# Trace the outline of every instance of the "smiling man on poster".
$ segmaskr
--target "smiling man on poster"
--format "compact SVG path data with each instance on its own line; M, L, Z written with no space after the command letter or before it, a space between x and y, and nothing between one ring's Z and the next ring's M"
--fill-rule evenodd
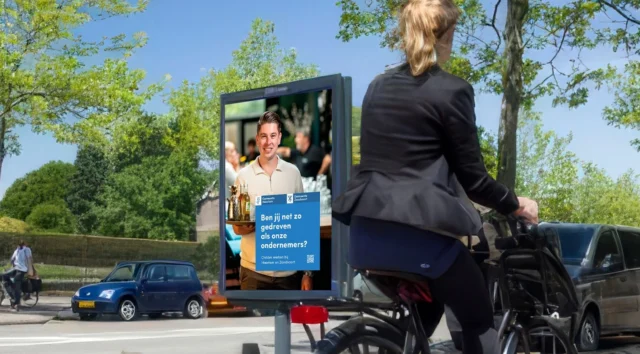
M236 181L237 185L247 184L251 203L252 215L255 215L256 223L259 217L255 214L255 204L263 204L262 200L272 200L271 196L279 200L280 195L292 195L296 193L304 193L301 176L296 166L280 159L276 152L282 137L282 123L279 116L274 112L267 111L259 118L256 137L259 155L255 162L240 170ZM234 232L242 237L241 242L241 265L240 274L241 290L311 290L313 273L309 271L302 272L295 270L283 270L273 271L256 269L256 257L258 241L256 237L256 225L249 226L233 225Z

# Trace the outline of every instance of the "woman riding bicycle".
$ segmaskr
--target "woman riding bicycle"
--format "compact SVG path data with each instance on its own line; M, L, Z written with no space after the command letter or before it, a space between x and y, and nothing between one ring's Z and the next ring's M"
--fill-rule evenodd
M433 302L421 304L419 311L428 335L432 334L441 319L445 305L451 308L463 329L463 353L497 353L499 349L489 294L478 266L458 237L478 234L482 226L480 218L469 199L506 215L513 214L537 224L538 207L535 201L517 197L515 193L493 179L486 170L481 153L475 121L473 88L464 80L442 70L441 66L449 59L455 28L460 12L452 0L409 0L400 11L399 28L406 62L379 75L370 83L362 104L361 145L361 163L355 168L345 192L333 202L333 217L350 226L349 264L356 269L385 270L421 274L429 284Z

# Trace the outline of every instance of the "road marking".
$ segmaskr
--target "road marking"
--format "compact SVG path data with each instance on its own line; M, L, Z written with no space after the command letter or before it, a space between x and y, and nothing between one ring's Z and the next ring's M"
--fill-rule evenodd
M208 336L217 336L274 332L274 327L228 327L224 328L204 328L138 332L134 334L121 332L113 333L103 333L95 337L96 333L79 333L57 336L35 336L13 337L0 337L0 347L17 347L80 343L99 342L122 341L129 341L154 339L178 338Z

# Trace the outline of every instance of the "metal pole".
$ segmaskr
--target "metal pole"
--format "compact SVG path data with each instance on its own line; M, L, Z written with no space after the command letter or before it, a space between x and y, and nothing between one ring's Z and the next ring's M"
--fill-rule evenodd
M291 326L290 311L288 307L284 305L276 312L274 325L275 329L275 354L291 354Z

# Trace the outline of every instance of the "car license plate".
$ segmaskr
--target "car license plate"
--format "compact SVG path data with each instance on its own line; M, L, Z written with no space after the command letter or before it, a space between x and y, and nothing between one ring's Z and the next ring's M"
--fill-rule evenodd
M92 309L90 308L95 308L95 302L93 301L79 301L78 303L78 307L81 308L87 308Z

